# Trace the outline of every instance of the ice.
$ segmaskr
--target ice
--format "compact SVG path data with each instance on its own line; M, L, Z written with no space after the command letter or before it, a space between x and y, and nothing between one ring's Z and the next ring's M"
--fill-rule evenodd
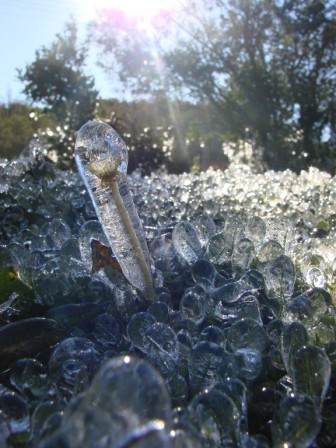
M92 241L94 240L98 241L104 245L108 247L108 241L104 233L100 222L96 221L86 221L80 229L78 239L80 252L82 261L85 265L87 273L92 273L93 262L92 249Z
M1 428L1 416L3 418L13 443L17 437L18 442L27 442L29 437L30 423L28 406L25 400L17 393L8 389L1 392L0 397L0 430Z
M274 240L268 240L263 244L259 250L258 255L258 259L261 264L268 262L284 254L284 250L280 243L278 241Z
M321 424L321 417L313 401L308 396L293 396L287 397L280 403L280 407L275 412L271 428L273 442L275 447L294 446L298 448L306 448L310 447L319 431Z
M191 223L183 222L179 222L174 228L172 238L173 244L175 249L178 254L190 264L196 262L203 254L203 250L194 227Z
M267 335L273 345L280 346L281 342L281 338L284 327L284 323L279 319L275 319L268 322L266 328Z
M144 361L127 355L113 358L102 367L93 380L89 389L70 405L64 416L64 426L57 432L52 435L48 441L58 447L61 440L73 448L97 446L129 446L141 441L154 447L158 443L163 447L162 442L167 436L171 427L171 410L169 398L166 388L161 378L153 367ZM153 446L151 441L154 437Z
M322 346L332 342L334 340L335 330L335 309L330 295L326 290L318 288L313 288L288 301L283 310L283 320L288 323L296 321L299 321L304 324L309 332L309 337L313 344L320 345Z
M215 384L221 380L223 373L230 375L230 369L232 374L233 366L228 364L234 364L233 357L228 353L224 351L223 347L213 342L200 341L194 346L190 354L189 361L189 366L190 384L192 391L197 392L215 385Z
M253 216L248 219L244 229L245 236L253 242L254 246L258 248L262 243L265 237L266 233L266 225L265 221L261 218L257 216Z
M10 382L22 395L28 399L40 399L46 396L50 387L50 381L46 369L43 364L35 359L29 358L23 358L12 364L10 375Z
M269 344L266 333L262 325L257 321L253 319L249 318L244 318L237 321L232 324L228 331L227 336L228 343L234 353L238 349L250 348L248 349L255 349L261 353L265 353L267 349Z
M64 220L60 219L53 219L49 224L47 236L49 237L51 247L56 249L60 249L65 242L71 238L71 229Z
M199 259L192 265L191 270L191 274L195 283L199 284L206 289L213 287L215 282L216 276L216 271L212 264L208 260L204 259Z
M146 341L146 336L145 336L147 329L151 327L156 321L155 317L151 314L147 312L140 312L142 313L137 313L133 315L128 324L127 331L128 336L133 345L144 352Z
M209 239L206 249L205 257L212 263L219 266L228 267L231 261L231 257L233 250L233 243L224 232L222 232L215 235Z
M60 404L50 398L49 400L44 401L40 402L36 407L34 411L31 419L32 423L32 433L33 437L32 438L34 442L38 441L43 433L44 435L48 435L48 428L50 424L50 420L55 418L55 415L59 415L60 408Z
M324 288L326 282L324 272L320 269L316 267L312 267L308 270L307 275L307 282L310 286L320 288Z
M63 340L54 350L51 355L49 362L49 369L52 380L57 386L65 399L69 399L74 395L82 390L78 388L84 380L83 389L87 388L89 380L97 370L101 363L101 357L96 348L94 343L86 338L76 337Z
M235 351L235 358L237 370L237 376L241 379L245 381L251 381L256 379L260 374L262 370L262 357L260 351L254 349L248 348L242 348Z
M183 376L178 374L176 374L171 377L169 381L166 382L167 388L169 392L172 404L173 407L177 407L186 406L188 402L188 394L189 394L187 382Z
M295 283L295 270L294 265L291 259L285 255L281 255L267 262L262 266L261 271L265 280L266 287L269 297L278 299L281 301L288 300L293 294Z
M298 349L292 360L292 372L294 391L298 396L304 394L313 399L317 406L321 405L325 398L329 385L331 374L331 367L329 359L324 350L319 347L308 345Z
M287 219L283 217L279 218L280 217L273 217L267 221L266 224L267 229L266 230L267 237L268 239L277 241L284 249L286 254L290 254L292 249L294 229L293 231L293 223Z
M233 247L238 240L242 238L243 235L244 223L242 216L234 214L228 216L225 222L224 229L223 233L224 233L227 240L229 244Z
M232 258L232 267L235 272L241 274L247 270L248 270L253 260L255 252L254 244L250 239L246 238L242 238L236 242L233 249Z
M92 270L92 261L89 259L90 255L89 248L86 253L83 245L82 248L82 254L79 247L79 242L77 238L70 238L62 244L60 251L60 257L63 263L66 264L68 269L70 273L77 277ZM82 255L85 260L86 261L82 261ZM82 244L86 244L83 242L82 240Z
M181 312L184 317L192 320L196 323L200 323L203 319L205 314L205 300L204 293L196 288L190 288L185 291L181 300L180 307Z
M94 330L93 334L98 343L102 344L105 347L109 347L109 348L113 347L118 346L121 340L122 334L119 327L117 319L107 313L103 313L96 317L94 323Z
M224 393L232 399L236 406L239 412L240 416L246 418L247 416L247 395L248 391L246 385L242 381L237 378L226 378L214 387L215 390L218 390Z
M202 247L204 247L212 236L216 233L216 226L212 218L207 215L202 215L194 221L192 223Z
M242 294L252 289L249 284L245 283L243 279L239 280L234 282L231 282L221 287L212 289L209 293L209 297L215 304L224 305L224 306L229 303L233 303L237 301Z
M299 322L294 322L289 324L282 329L281 338L281 348L283 360L288 373L291 375L292 373L293 360L298 350L303 347L308 343L308 334L306 328Z
M203 392L195 396L189 407L191 414L191 422L199 432L204 446L234 446L238 443L239 437L239 432L240 414L233 400L225 393L216 389Z
M0 162L6 185L0 199L1 289L0 300L1 395L13 392L22 399L31 423L26 432L11 433L4 414L0 412L0 444L38 446L42 448L64 446L159 446L163 447L238 446L245 448L266 448L272 446L333 446L335 438L335 408L334 385L336 350L335 275L336 257L335 217L336 179L314 169L299 174L268 172L256 175L247 167L231 165L225 172L211 170L198 174L168 175L162 171L143 177L138 174L129 175L127 180L146 231L152 257L155 261L155 301L150 301L123 276L86 189L76 171L62 171L44 164L42 154L36 163L33 154L18 163ZM238 412L237 431L230 432L230 402L220 397L221 408L217 407L215 390L232 400ZM49 363L70 339L85 338L84 347L69 347L55 369ZM180 228L185 240L193 244L179 253L172 241L173 230ZM174 413L167 407L167 421L158 413L142 420L146 408L161 407L170 400ZM154 377L163 387L165 399L147 381ZM26 290L16 289L17 276L33 287ZM101 362L114 363L103 375L97 374ZM107 387L107 379L117 375L121 379ZM99 164L94 169L100 171L105 164L98 153ZM85 357L85 346L92 348L91 356ZM194 238L189 239L186 229L189 224ZM204 393L215 397L214 402L205 398ZM143 401L142 392L148 394L148 401ZM288 405L287 397L295 400Z
M213 325L204 328L201 333L199 337L199 341L206 341L214 343L223 347L224 348L226 348L226 339L223 331L219 328Z
M151 363L155 366L164 378L171 378L175 373L178 360L178 344L177 337L173 329L168 325L161 323L155 323L146 330L144 337L143 349Z
M167 323L169 319L169 314L170 310L169 306L164 302L159 300L156 302L151 304L148 308L147 312L153 315L156 320L157 321L163 323ZM164 299L164 293L161 293L158 298L160 299Z
M144 295L152 298L154 294L151 267L151 261L142 225L134 205L132 196L129 189L126 176L128 160L128 153L126 145L116 132L107 124L97 121L90 121L79 130L76 141L75 158L78 169L89 193L99 219L101 223L110 246L121 267L124 274L131 284L137 288Z

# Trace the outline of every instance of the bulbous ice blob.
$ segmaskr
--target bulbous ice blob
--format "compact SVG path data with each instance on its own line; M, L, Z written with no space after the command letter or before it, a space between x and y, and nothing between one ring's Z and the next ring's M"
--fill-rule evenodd
M319 412L314 403L309 397L302 395L300 396L293 396L285 397L276 411L272 423L271 429L273 445L275 447L293 446L300 448L307 448L312 445L321 427L321 418Z
M190 417L191 421L198 431L201 440L204 446L236 446L239 438L239 432L240 414L233 400L225 393L219 390L214 389L202 392L194 397L189 407Z
M231 240L229 240L228 236L222 232L215 235L210 238L207 245L205 257L212 263L221 266L227 265L230 263L233 250L233 245Z
M193 320L197 324L203 320L205 312L205 307L204 296L202 296L196 288L188 288L185 292L181 300L180 306L180 310L183 316L184 317Z
M247 419L247 388L243 382L237 378L225 378L223 381L215 385L214 389L226 394L235 404L241 416Z
M319 268L317 267L311 267L308 271L306 275L308 284L313 287L324 288L326 283L325 276L324 272Z
M233 355L227 352L218 344L210 342L201 341L196 344L191 351L188 362L190 386L192 391L198 392L206 388L209 388L220 381L225 376L230 376L234 370L234 359Z
M75 153L76 157L80 157L85 168L87 167L91 172L96 174L99 178L110 177L111 172L113 173L126 174L128 162L128 154L127 147L124 142L112 128L103 122L95 121L89 121L80 129L77 136Z
M214 222L210 217L206 215L203 215L198 218L192 223L195 230L198 238L202 246L205 246L210 238L216 233L216 226Z
M118 323L117 319L107 313L99 315L95 320L94 335L97 341L104 347L110 347L108 348L114 347L118 345L120 341L122 336Z
M247 348L241 348L236 351L235 354L237 369L237 376L242 379L246 381L253 380L257 378L261 372L262 368L262 358L261 354L258 350Z
M247 270L251 263L253 259L255 251L254 244L250 239L246 238L242 238L237 241L234 247L232 255L232 264L233 270L239 273L242 273Z
M87 387L89 380L98 369L101 362L100 356L95 347L94 343L85 338L77 337L64 339L53 351L49 361L49 369L51 377L59 392L67 399L71 398L73 394L78 391L78 386L82 389Z
M95 376L88 389L71 402L65 412L62 425L56 432L42 442L41 447L54 446L70 446L74 448L91 447L104 447L167 446L164 442L171 429L172 423L171 405L168 393L163 380L156 370L148 363L140 359L126 355L113 358L103 365Z
M225 349L225 337L224 333L220 328L213 325L212 325L205 327L202 331L199 337L199 341L202 341L214 343L224 347Z
M280 256L265 263L262 269L266 284L266 289L270 297L273 297L281 299L289 299L293 293L295 284L295 268L293 263L291 259L284 255L280 255Z
M147 312L141 312L133 315L128 324L127 331L128 337L134 346L143 351L145 346L146 341L145 336L146 331L154 324L156 323L155 317L151 314Z
M211 288L214 284L216 277L216 271L214 267L208 260L204 259L198 259L192 266L191 270L191 274L195 283L199 283L204 289Z
M125 276L131 284L147 297L152 299L154 294L151 267L151 261L142 225L134 205L132 196L129 189L126 176L128 160L127 146L115 131L108 124L98 121L89 121L79 130L76 141L75 158L78 169L88 191L97 214L113 252L118 261Z
M0 413L6 425L1 425L1 441L4 442L4 435L7 439L8 432L7 434L8 429L12 436L13 441L16 434L21 434L21 440L27 439L29 435L30 426L28 405L25 401L19 394L8 389L3 388L0 398ZM3 446L9 446L5 442Z
M288 373L291 375L292 373L292 362L295 355L297 351L308 343L308 334L306 328L299 322L292 322L292 323L284 327L281 334L281 348L283 361Z
M174 228L172 236L173 245L177 253L190 264L194 263L201 257L203 252L202 247L194 227L191 223L180 221Z
M262 218L255 216L251 216L248 220L245 226L244 231L245 234L247 238L251 240L255 246L259 247L263 240L264 240L266 233L266 226L265 222Z
M244 348L255 349L261 353L265 353L268 347L268 341L266 333L262 325L258 322L253 319L249 318L244 318L235 322L229 329L227 334L228 342L235 353L239 349L246 349Z
M328 357L324 351L319 347L307 345L301 348L297 351L293 359L292 368L292 372L294 391L297 395L304 394L312 398L317 405L321 405L324 401L329 384L331 375L331 365Z
M173 329L168 325L161 323L156 323L148 328L144 336L144 350L147 354L147 358L157 369L165 379L169 379L176 374L176 369L178 358L178 343L176 335Z
M45 367L40 362L35 359L29 358L21 358L21 359L12 364L10 372L10 383L19 391L21 395L29 399L34 398L41 398L46 395L50 387L49 380Z

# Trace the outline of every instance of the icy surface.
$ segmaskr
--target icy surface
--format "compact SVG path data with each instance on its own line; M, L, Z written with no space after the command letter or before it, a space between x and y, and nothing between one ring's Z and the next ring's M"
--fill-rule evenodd
M110 126L102 122L96 121L89 121L79 131L76 139L75 158L78 169L89 193L99 220L102 224L106 236L114 254L118 261L124 274L133 286L146 295L152 295L152 284L151 261L141 223L134 205L126 177L128 160L128 149L124 142Z
M143 178L136 174L128 177L127 181L145 230L155 279L155 301L149 301L125 275L112 252L87 190L78 173L59 171L33 148L17 161L0 163L0 220L2 292L0 306L0 436L9 446L21 446L26 443L33 447L82 446L209 447L333 446L336 432L334 381L336 370L335 258L336 254L335 215L336 179L313 168L298 175L290 172L255 174L246 166L234 165L224 172L210 170L199 175L169 176L162 173ZM98 170L105 166L104 157L98 156ZM116 169L123 176L122 156Z

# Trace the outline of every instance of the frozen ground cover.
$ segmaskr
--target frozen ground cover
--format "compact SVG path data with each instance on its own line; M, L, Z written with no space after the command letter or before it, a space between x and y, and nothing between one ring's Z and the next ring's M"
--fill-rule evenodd
M336 179L315 169L297 175L291 172L255 174L245 165L232 165L224 172L209 170L199 175L175 175L157 174L143 178L135 173L128 179L140 217L145 227L148 245L155 264L155 301L150 301L135 291L123 275L109 248L82 180L76 172L59 172L47 161L39 148L33 146L14 162L3 161L0 166L1 269L0 338L0 446L79 447L266 447L332 447L336 438L336 407L335 390L336 354L334 292Z

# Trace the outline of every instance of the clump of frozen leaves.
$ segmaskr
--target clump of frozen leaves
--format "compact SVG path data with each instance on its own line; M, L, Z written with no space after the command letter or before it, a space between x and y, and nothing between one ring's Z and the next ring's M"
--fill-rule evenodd
M155 264L155 302L150 302L134 290L123 276L112 254L85 189L76 173L58 171L36 151L14 162L1 164L1 270L5 286L0 305L0 360L1 368L0 405L1 437L9 446L82 446L247 447L332 445L335 439L335 399L332 388L335 371L335 310L332 299L335 256L335 225L333 206L336 193L335 179L314 169L297 175L290 172L255 175L245 167L234 166L224 173L209 170L199 175L129 177L136 203L146 228L149 248Z

